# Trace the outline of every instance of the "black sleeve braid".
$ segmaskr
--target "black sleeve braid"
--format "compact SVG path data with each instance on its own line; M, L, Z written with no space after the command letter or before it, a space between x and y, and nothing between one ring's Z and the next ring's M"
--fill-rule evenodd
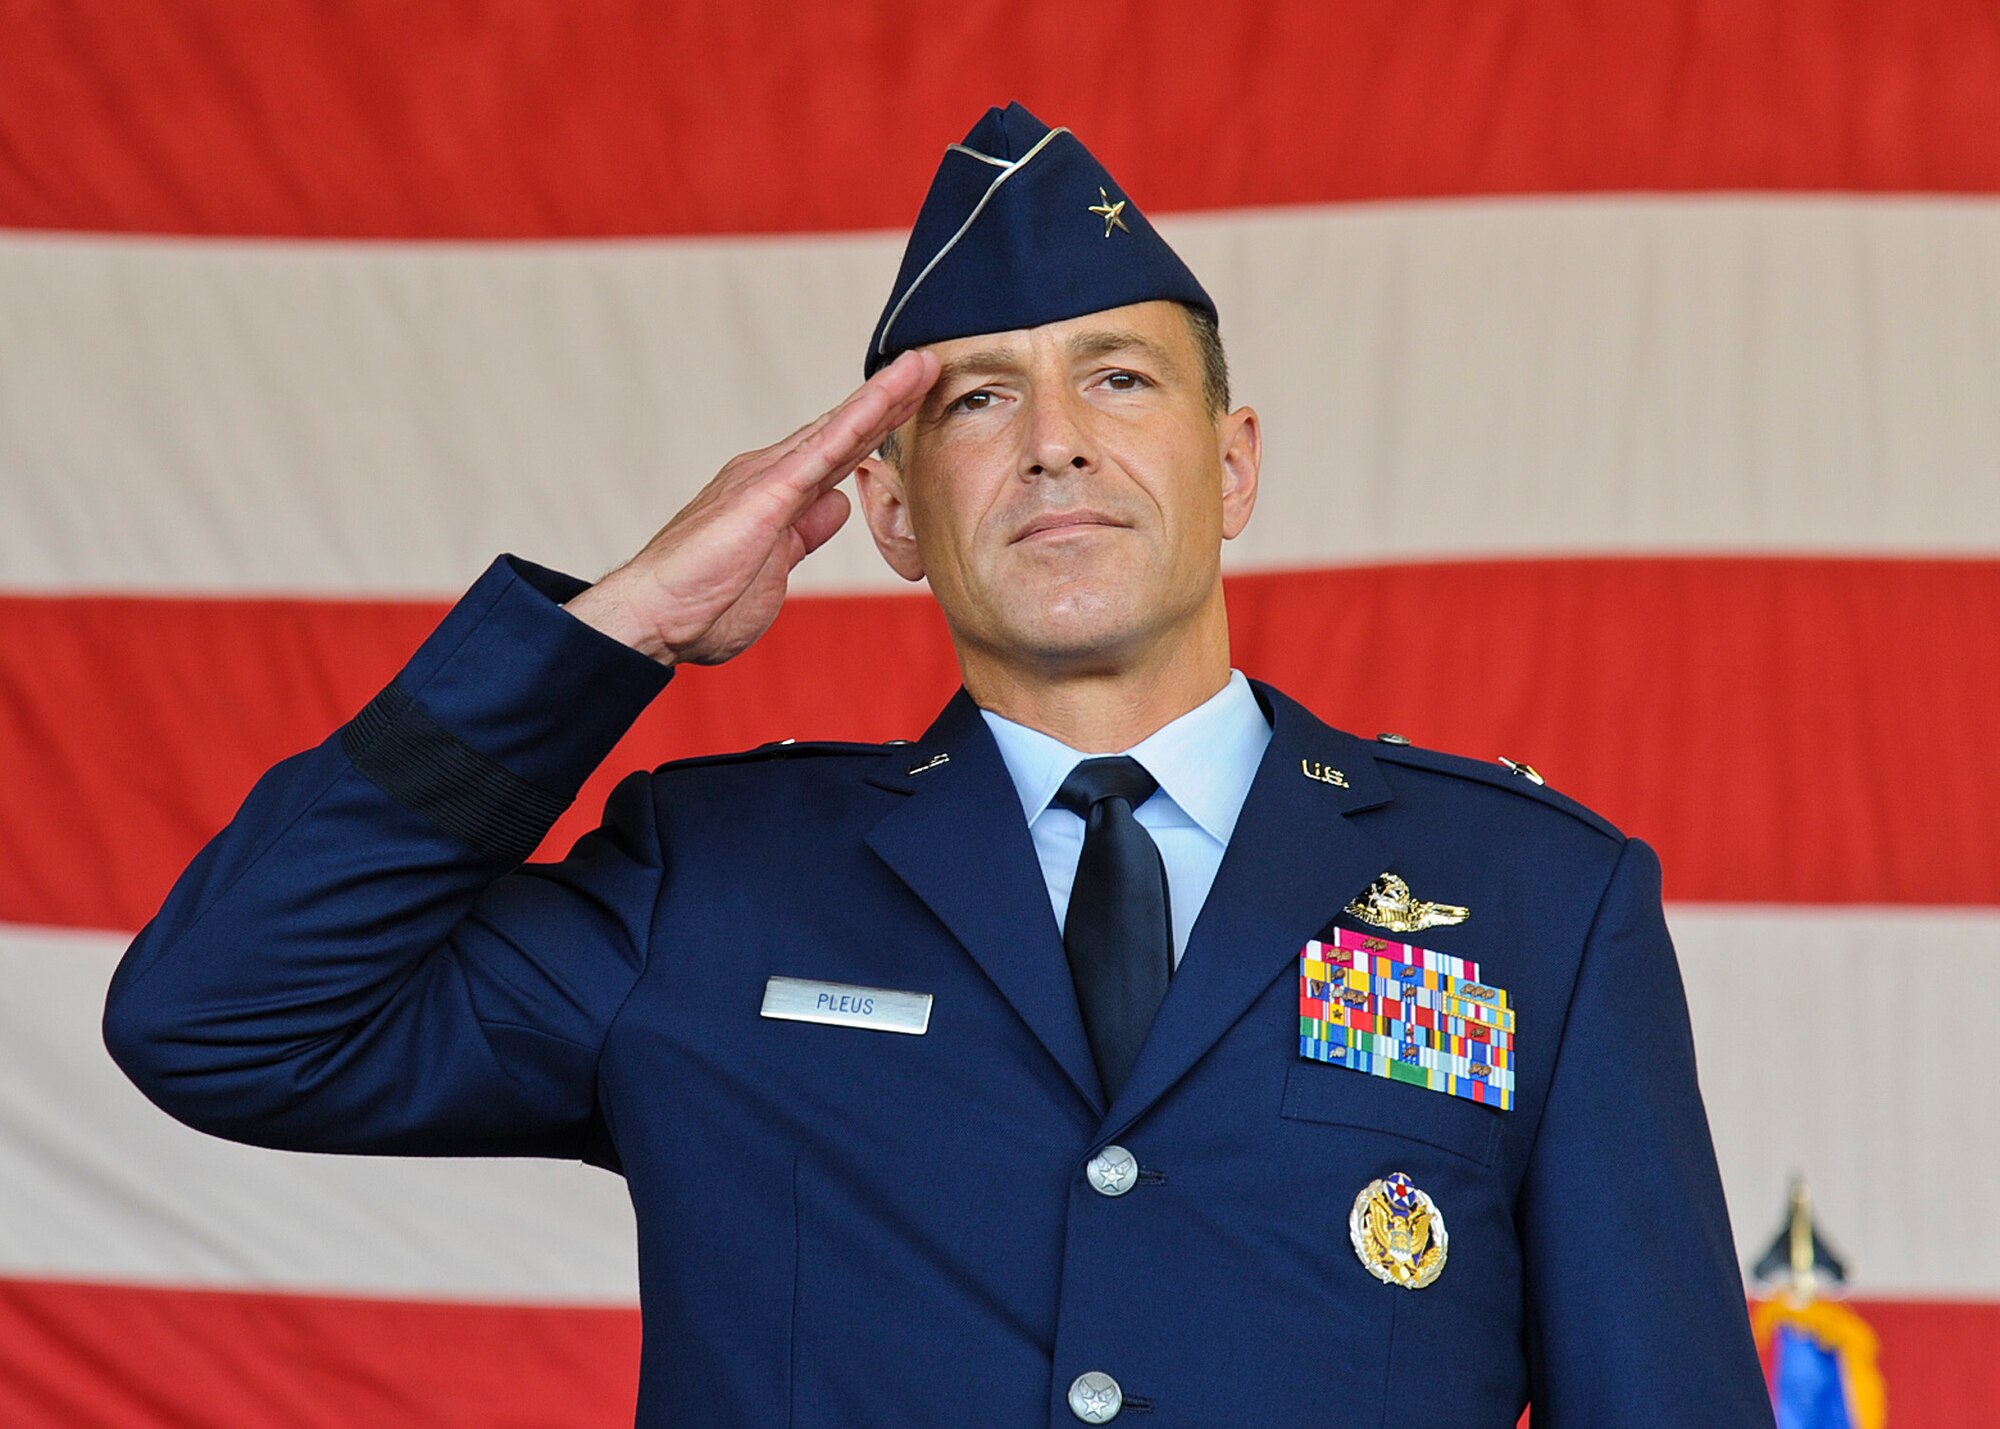
M531 854L571 800L517 775L452 734L416 707L411 696L393 682L340 730L341 746L356 768L392 798L485 855L518 864Z

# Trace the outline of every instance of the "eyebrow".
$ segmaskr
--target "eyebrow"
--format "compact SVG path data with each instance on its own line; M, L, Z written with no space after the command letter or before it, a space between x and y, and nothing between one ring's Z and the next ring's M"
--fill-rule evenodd
M1123 352L1136 353L1170 374L1178 375L1178 365L1168 349L1134 331L1110 329L1080 333L1070 339L1066 349L1072 360L1086 360Z
M931 390L937 393L961 378L976 374L983 375L1012 370L1019 366L1020 360L1017 353L1009 349L995 348L977 351L944 363Z
M1069 339L1065 349L1071 361L1085 361L1121 352L1136 353L1172 375L1179 375L1179 368L1173 356L1166 348L1134 331L1106 329L1079 333ZM942 392L961 378L1019 370L1023 358L1017 349L991 348L967 354L943 364L931 391Z

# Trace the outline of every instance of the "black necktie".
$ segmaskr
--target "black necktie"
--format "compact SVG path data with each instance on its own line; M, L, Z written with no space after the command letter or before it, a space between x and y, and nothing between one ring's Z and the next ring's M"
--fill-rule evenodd
M1086 831L1064 927L1064 941L1085 1029L1107 1099L1114 1100L1129 1073L1166 990L1173 962L1167 878L1160 852L1133 812L1157 789L1157 783L1132 757L1118 756L1085 760L1074 767L1053 801L1085 819Z

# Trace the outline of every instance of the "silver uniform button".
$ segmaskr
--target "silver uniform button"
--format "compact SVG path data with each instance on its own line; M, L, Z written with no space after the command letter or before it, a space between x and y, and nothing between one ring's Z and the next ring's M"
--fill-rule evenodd
M1407 746L1412 743L1408 737L1398 733L1388 732L1382 732L1377 735L1378 742L1399 746Z
M1136 1182L1139 1168L1135 1157L1122 1146L1111 1144L1104 1147L1087 1165L1087 1179L1094 1190L1108 1197L1121 1196L1130 1190Z
M1074 1415L1084 1423L1101 1424L1114 1419L1122 1409L1122 1391L1117 1381L1106 1373L1092 1371L1078 1376L1068 1390L1068 1403Z

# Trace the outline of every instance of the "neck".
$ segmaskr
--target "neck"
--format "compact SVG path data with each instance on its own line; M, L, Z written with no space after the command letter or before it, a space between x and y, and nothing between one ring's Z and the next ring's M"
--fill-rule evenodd
M1028 661L989 650L959 649L965 687L979 707L1054 737L1074 749L1087 752L1122 752L1222 691L1230 672L1226 615L1219 592L1190 629L1176 632L1178 638L1117 661Z

